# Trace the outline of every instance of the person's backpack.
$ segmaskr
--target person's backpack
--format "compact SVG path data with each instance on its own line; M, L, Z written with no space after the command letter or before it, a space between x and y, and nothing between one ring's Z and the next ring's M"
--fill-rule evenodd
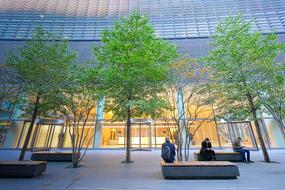
M164 160L165 161L169 161L171 156L170 157L171 153L170 148L169 146L164 144L162 148L162 152L161 156Z

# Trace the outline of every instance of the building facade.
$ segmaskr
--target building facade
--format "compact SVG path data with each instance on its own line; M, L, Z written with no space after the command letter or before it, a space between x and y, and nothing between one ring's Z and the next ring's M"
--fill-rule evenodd
M272 31L277 33L280 41L285 42L285 0L279 0L214 0L92 0L0 0L0 63L6 63L8 51L13 50L23 45L26 40L30 39L35 28L40 26L49 31L70 40L70 47L78 53L78 63L92 59L91 47L100 44L100 37L102 30L112 28L117 20L135 11L148 17L158 36L176 44L180 53L185 53L192 57L200 57L206 55L211 48L209 44L211 34L213 34L219 21L229 15L234 15L242 14L246 20L252 20L252 30L261 32L265 35ZM197 121L193 122L193 130L194 134L191 147L199 147L202 139L209 136L215 147L231 147L231 141L238 136L242 136L246 145L254 149L258 148L258 143L255 137L254 127L250 121L235 121L228 123L221 121L214 121L201 115ZM111 122L111 114L104 111L104 100L100 100L93 117L103 126L97 132L94 127L94 120L88 123L88 134L92 140L84 145L92 148L121 148L125 146L125 122ZM132 140L133 148L151 149L160 146L168 132L166 122L162 120L140 119L133 119ZM42 121L36 126L30 147L37 148L71 148L70 138L62 122L58 121ZM4 122L8 117L12 108L8 106L8 108L1 111L0 135L0 148L20 148L23 142L29 121L19 117L19 112L15 108L12 114L13 126L5 127ZM263 127L263 134L268 148L285 148L285 143L275 122L270 116L264 116L260 121ZM196 127L203 122L202 127L195 131Z

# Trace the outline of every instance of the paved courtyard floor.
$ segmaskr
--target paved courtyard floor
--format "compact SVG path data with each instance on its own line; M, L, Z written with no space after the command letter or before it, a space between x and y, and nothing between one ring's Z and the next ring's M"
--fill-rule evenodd
M132 157L135 162L132 164L120 164L126 153L122 150L90 150L87 154L83 162L83 166L76 169L67 168L69 163L48 163L47 171L44 175L28 179L10 179L0 178L0 190L63 190L67 189L78 190L285 190L285 150L269 150L271 158L276 163L266 163L262 162L262 152L252 151L252 159L256 162L252 164L238 163L241 176L236 180L163 180L160 167L160 151L154 150L149 152L143 151L132 152ZM19 153L18 151L4 150L0 150L0 160L16 160Z

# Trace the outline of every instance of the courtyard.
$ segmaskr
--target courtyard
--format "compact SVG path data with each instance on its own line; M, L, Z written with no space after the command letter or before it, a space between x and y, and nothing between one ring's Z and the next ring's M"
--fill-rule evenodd
M132 151L132 158L135 162L131 164L120 164L125 155L125 150L89 150L84 159L80 168L75 169L69 168L70 163L50 162L48 164L47 171L41 176L33 178L25 178L21 179L5 178L0 179L1 190L35 190L39 189L48 190L62 190L66 189L83 190L121 190L125 189L130 190L210 190L280 190L284 188L285 184L285 149L280 149L276 150L268 150L273 163L263 163L262 151L252 151L252 160L256 162L252 164L238 163L240 175L237 180L166 180L162 178L160 164L160 150L146 151ZM0 160L17 160L20 151L10 150L0 150ZM28 159L30 155L28 153L25 158ZM192 153L196 151L192 149ZM194 160L192 155L191 160Z
M225 0L207 1L155 0L151 1L137 0L118 1L114 0L0 0L0 186L0 190L199 190L284 190L285 185L285 0L261 0L243 1ZM164 163L160 166L161 146L165 162L172 162L176 153L177 160L181 161L190 154L189 162L194 160L193 155L201 148L201 160L216 160L216 162ZM66 162L35 162L49 159L35 159L31 151L52 150L59 151L47 155L53 159ZM254 150L247 158L248 163L240 162L235 164L223 161L244 161L244 147ZM215 155L211 147L227 152ZM169 178L191 178L191 180L167 180L162 177ZM223 155L228 159L218 159L218 155ZM134 152L133 148L146 149ZM31 177L35 178L12 178L22 176Z

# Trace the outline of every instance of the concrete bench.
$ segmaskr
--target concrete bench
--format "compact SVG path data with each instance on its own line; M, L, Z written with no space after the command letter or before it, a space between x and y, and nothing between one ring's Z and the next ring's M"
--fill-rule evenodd
M163 177L166 179L236 179L239 175L239 171L237 165L234 163L229 162L225 161L195 161L185 162L165 163L163 160L161 163Z
M32 177L40 175L44 172L46 171L47 163L48 162L42 161L0 161L0 177L7 177L5 178L12 177L23 177L21 178L28 177Z
M243 160L243 158L241 154L237 152L215 152L216 157L216 161L225 161L238 162L242 162ZM200 153L196 152L195 151L194 156L195 160L202 161L202 157L201 157Z
M58 162L72 162L72 152L34 152L33 154L32 152L31 160L38 161ZM80 158L80 153L76 156L79 156Z

